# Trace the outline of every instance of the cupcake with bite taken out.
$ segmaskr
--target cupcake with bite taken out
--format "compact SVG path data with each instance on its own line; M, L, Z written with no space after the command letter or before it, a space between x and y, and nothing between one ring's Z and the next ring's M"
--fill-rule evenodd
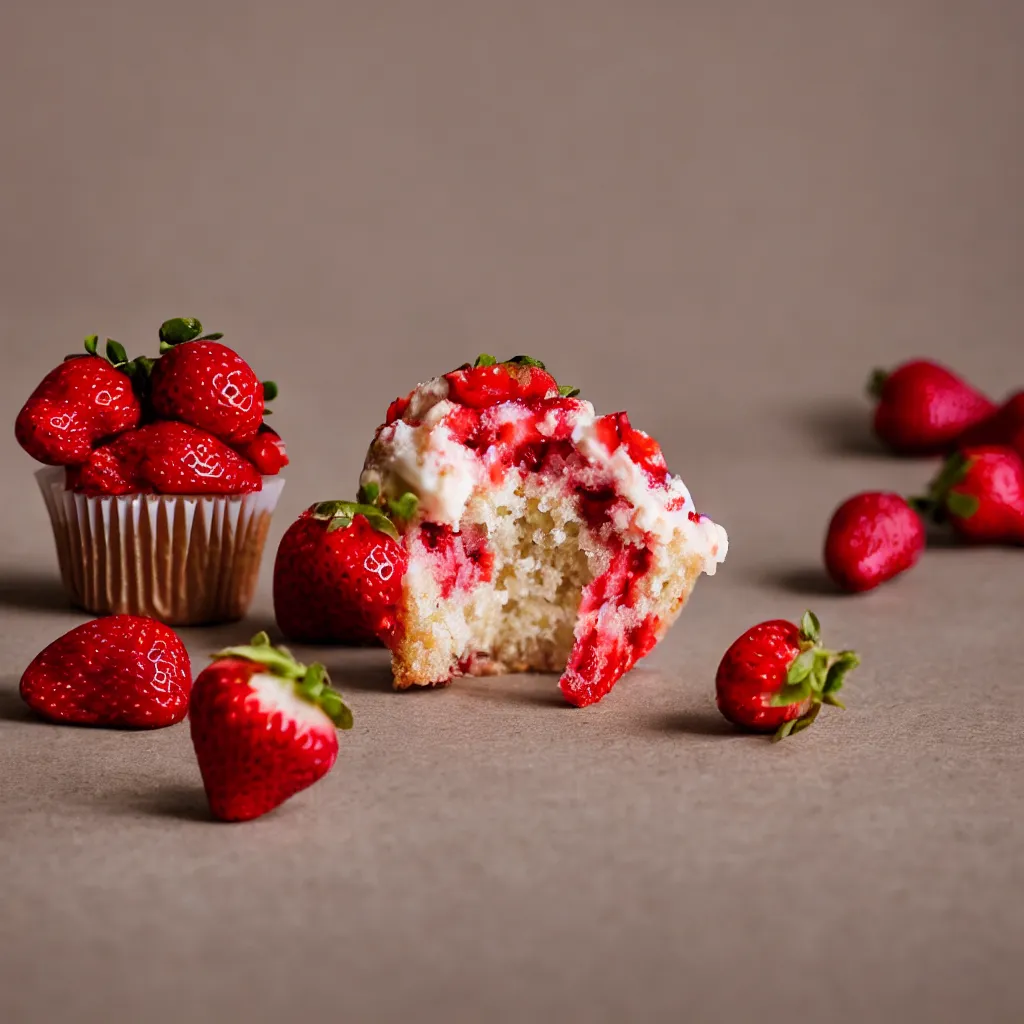
M160 326L160 356L129 359L122 345L108 340L102 354L95 335L85 339L85 354L68 357L45 377L22 408L14 425L17 439L27 453L47 467L36 474L51 519L62 578L73 603L93 613L146 615L175 626L224 622L242 618L251 602L270 520L284 483L277 475L288 461L283 441L264 421L265 403L277 394L273 382L261 382L246 361L192 318L176 318Z

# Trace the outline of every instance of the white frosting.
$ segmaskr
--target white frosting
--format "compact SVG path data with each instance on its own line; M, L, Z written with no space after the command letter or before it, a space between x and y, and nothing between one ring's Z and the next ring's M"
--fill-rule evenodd
M448 386L442 377L420 385L412 395L405 417L415 424L400 420L382 428L369 452L361 482L379 482L384 497L397 497L408 490L419 496L421 514L430 521L457 527L476 488L489 482L488 460L462 445L442 422L454 405L447 400ZM728 552L727 532L704 515L694 521L689 514L694 511L693 501L682 479L670 475L664 486L653 486L645 472L632 458L624 445L610 453L595 429L596 415L590 402L583 402L574 414L572 439L578 452L585 459L596 486L611 486L631 507L615 513L615 526L620 532L650 534L667 543L677 531L684 533L689 547L701 556L703 571L712 576ZM510 403L496 406L485 413L496 423L512 423L529 414L522 406ZM536 424L541 435L550 436L557 430L559 413L552 410ZM683 499L682 508L668 509L669 503Z
M420 511L428 520L457 527L480 475L480 464L474 453L458 442L445 425L439 422L414 425L398 420L382 429L372 447L360 483L379 482L384 497L395 498L412 491L420 500Z

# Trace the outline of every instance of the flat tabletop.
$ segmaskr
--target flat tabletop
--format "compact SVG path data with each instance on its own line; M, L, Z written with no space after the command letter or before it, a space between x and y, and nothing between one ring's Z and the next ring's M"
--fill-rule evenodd
M819 549L831 509L859 489L922 490L935 463L890 458L872 441L863 384L871 368L926 354L949 362L996 397L1024 384L1024 154L1018 108L1024 85L1024 7L1008 3L967 10L924 2L705 4L638 2L392 5L251 3L245 17L193 0L145 13L126 0L85 7L65 1L0 13L0 94L18 98L0 112L1 403L8 424L35 383L87 333L110 334L138 354L169 315L198 315L281 388L273 419L292 455L251 613L242 624L180 630L198 672L211 651L273 625L269 570L281 532L312 501L352 496L366 446L390 399L481 352L534 354L604 412L622 409L659 440L700 507L729 530L731 551L715 578L703 577L669 637L596 707L565 707L552 675L458 680L447 690L394 694L384 651L299 648L326 663L356 714L334 771L274 813L244 826L210 821L186 725L140 733L56 727L33 720L16 694L21 671L41 648L86 617L66 604L32 464L5 429L0 442L0 1018L5 1024L320 1019L395 1021L1018 1021L1024 1018L1024 688L1020 662L1024 550L933 548L911 574L867 596L841 596L825 582ZM811 730L778 745L733 731L714 709L713 676L724 649L752 623L816 611L828 643L860 651L844 711L825 710Z

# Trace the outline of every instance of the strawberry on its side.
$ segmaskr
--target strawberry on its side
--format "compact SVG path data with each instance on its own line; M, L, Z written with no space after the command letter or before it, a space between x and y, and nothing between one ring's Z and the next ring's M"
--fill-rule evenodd
M865 492L851 497L837 508L828 526L824 550L825 565L830 576L840 588L854 592L870 590L913 567L925 548L925 528L920 516L901 495L884 492Z
M97 338L91 335L85 342L87 356L70 356L46 376L33 392L17 416L15 427L16 438L24 450L36 460L49 465L74 465L85 461L94 445L102 439L136 427L141 417L141 406L133 388L132 374L149 367L145 360L129 362L123 348L117 342L107 341L107 359L97 355Z
M187 712L191 682L190 662L184 646L171 628L148 617L114 615L85 623L60 637L38 654L21 677L20 694L34 711L53 722L143 729L167 726L183 720Z
M965 448L951 456L930 485L927 495L915 501L916 505L936 523L948 522L957 536L967 543L1024 545L1024 460L1014 449L1003 446L975 446Z
M201 337L202 325L194 318L179 318L164 322L160 330L162 355L152 368L151 401L157 417L189 423L231 444L243 444L255 438L263 419L265 402L277 394L276 384L269 382L262 384L247 362L231 349L217 341L223 335L213 334Z
M448 396L451 401L472 408L486 408L501 402L517 400L532 402L561 394L566 396L578 394L578 390L570 387L560 388L542 362L529 356L516 356L500 363L488 354L480 354L472 366L467 364L445 375L449 390Z
M253 464L211 435L185 423L170 421L159 421L122 435L109 444L94 451L87 462L79 468L72 485L76 491L97 494L122 494L152 491L162 494L198 495L207 494L233 494L261 490L262 480Z
M274 567L274 604L277 624L288 639L298 642L373 645L381 643L395 627L395 613L409 559L392 521L374 504L333 501L317 503L306 510L287 530L279 546Z
M1002 445L1013 447L1024 459L1024 391L1018 391L1010 396L992 415L965 431L958 439L959 447Z
M245 821L261 816L326 775L336 761L338 750L337 728L349 729L353 716L339 693L330 687L326 671L321 664L302 665L284 648L272 646L265 632L254 637L250 645L225 649L195 680L189 710L191 736L212 814L223 821Z
M238 453L253 464L260 474L267 476L276 475L290 463L284 441L276 431L265 423L262 423L254 440L233 446Z
M846 675L861 662L853 651L836 652L822 648L818 618L808 610L798 625L786 620L770 620L752 627L732 644L723 657L716 676L716 698L719 709L730 722L754 731L774 732L776 741L811 725L824 703L843 708L836 695L842 686Z
M990 399L944 366L928 360L913 360L889 372L876 370L869 382L869 392L877 401L874 417L874 429L877 436L895 452L907 455L941 454L949 451L964 431L992 415L997 407Z

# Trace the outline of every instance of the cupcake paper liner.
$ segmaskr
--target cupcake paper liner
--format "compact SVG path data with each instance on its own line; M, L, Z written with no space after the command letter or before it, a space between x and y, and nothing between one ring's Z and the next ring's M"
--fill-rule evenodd
M62 580L74 604L94 614L133 614L150 616L170 625L195 625L234 621L243 617L252 600L269 525L285 481L280 477L264 477L262 491L233 495L187 496L137 494L121 496L88 496L66 490L63 468L44 468L35 474L51 519Z

